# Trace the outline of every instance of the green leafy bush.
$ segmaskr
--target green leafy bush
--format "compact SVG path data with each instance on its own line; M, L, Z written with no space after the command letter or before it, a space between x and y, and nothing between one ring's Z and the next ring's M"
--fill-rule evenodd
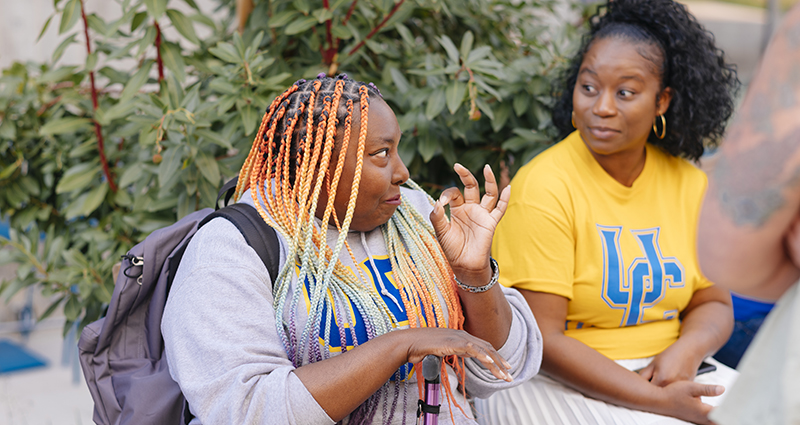
M236 174L247 153L263 113L272 98L298 78L313 78L318 72L345 72L356 79L375 83L397 114L404 135L400 151L414 179L433 194L454 183L452 165L456 160L476 172L484 164L507 165L511 174L552 140L549 111L553 78L575 41L576 28L553 19L553 9L564 3L553 0L256 0L242 33L234 31L235 1L219 0L216 20L201 12L192 0L118 0L122 17L108 22L84 11L83 0L55 0L57 10L44 27L57 24L65 39L47 63L15 63L0 76L0 210L11 219L11 238L0 243L16 248L0 250L0 263L19 263L17 277L2 283L0 291L5 298L30 285L41 285L45 293L57 299L43 317L63 302L68 323L87 323L100 317L113 292L112 267L128 249L152 231L200 208L212 206L221 183ZM58 65L65 48L74 42L87 45L91 52L82 66Z

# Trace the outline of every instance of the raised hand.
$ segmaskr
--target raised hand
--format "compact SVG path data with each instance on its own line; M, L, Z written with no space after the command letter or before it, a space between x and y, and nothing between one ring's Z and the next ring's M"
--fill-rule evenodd
M454 169L464 185L464 194L457 188L448 188L442 194L430 216L438 240L456 276L464 283L479 286L488 282L491 276L489 260L492 238L497 224L505 213L510 195L510 187L506 187L500 194L496 179L489 165L484 166L485 187L486 191L482 199L477 179L461 164L455 164ZM450 204L450 221L446 216L444 207Z

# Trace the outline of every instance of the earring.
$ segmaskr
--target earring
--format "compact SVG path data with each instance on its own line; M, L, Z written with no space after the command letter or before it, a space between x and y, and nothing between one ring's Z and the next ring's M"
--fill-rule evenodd
M653 130L656 136L660 139L664 139L666 132L666 120L663 114L659 115L661 119L662 126L662 130L660 134L658 132L655 118L654 117Z
M574 116L574 112L573 110L571 120L572 125L576 130L577 128L577 127L575 123Z

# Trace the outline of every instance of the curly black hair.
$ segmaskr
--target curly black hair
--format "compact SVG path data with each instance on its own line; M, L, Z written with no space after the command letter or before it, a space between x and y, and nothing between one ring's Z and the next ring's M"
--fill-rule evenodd
M567 88L555 95L557 99L553 113L553 121L563 137L574 131L571 121L573 106L573 94L582 60L594 41L611 37L617 37L654 46L658 49L660 57L645 57L655 64L661 79L661 88L670 87L673 93L671 104L665 115L667 126L666 136L661 140L651 131L648 142L662 148L673 156L680 156L697 161L704 152L704 143L714 145L723 135L727 121L734 109L734 99L740 87L735 65L725 63L723 50L716 48L713 35L703 28L683 5L670 0L612 0L599 8L597 13L590 19L590 32L583 37L581 48L572 59L562 75L562 84L556 87Z

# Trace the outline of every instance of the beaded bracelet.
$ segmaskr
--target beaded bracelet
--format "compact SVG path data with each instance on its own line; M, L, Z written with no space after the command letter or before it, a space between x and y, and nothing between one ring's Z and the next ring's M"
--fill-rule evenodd
M481 286L477 287L464 284L460 281L454 276L454 278L459 288L471 293L481 293L487 291L493 287L498 281L499 275L499 267L495 259L490 256L490 264L492 271L492 276L488 284Z

